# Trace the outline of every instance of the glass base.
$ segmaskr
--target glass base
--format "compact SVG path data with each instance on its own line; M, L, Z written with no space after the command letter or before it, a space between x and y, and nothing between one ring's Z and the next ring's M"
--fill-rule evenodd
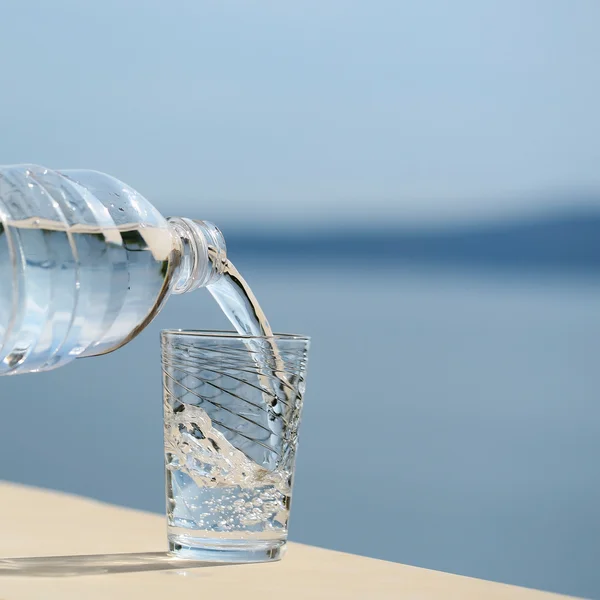
M264 541L250 540L219 540L181 535L168 535L169 552L178 558L210 562L237 563L248 563L276 561L281 559L285 551L286 540L268 540Z

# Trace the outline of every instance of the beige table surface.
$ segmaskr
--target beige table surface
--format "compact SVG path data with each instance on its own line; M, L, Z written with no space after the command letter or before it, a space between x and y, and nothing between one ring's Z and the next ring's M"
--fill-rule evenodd
M0 482L0 600L119 599L171 600L188 598L262 600L277 598L284 600L341 599L379 600L488 599L540 600L566 597L474 579L291 543L286 556L279 563L229 566L195 566L172 559L165 554L165 525L162 516L105 504L88 499L55 492Z

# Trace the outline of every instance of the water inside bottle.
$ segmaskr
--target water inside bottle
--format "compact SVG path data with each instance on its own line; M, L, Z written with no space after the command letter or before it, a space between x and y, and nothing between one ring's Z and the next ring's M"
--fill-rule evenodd
M68 225L62 222L33 217L27 219L7 221L0 228L0 338L5 341L0 351L0 372L18 373L21 364L26 371L45 369L86 353L97 354L112 348L127 336L152 309L167 279L172 241L168 230L136 224L128 224L110 228L86 225ZM14 264L20 264L22 269L15 269Z

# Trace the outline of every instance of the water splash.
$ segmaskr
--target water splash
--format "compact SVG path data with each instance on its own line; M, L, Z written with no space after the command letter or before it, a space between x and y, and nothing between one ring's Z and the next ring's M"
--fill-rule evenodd
M289 474L283 471L270 471L260 466L235 447L223 434L214 427L206 411L194 405L186 404L173 409L167 398L165 405L165 449L170 455L167 468L184 472L200 487L236 486L247 488L254 488L268 485L273 486L283 493L289 494Z

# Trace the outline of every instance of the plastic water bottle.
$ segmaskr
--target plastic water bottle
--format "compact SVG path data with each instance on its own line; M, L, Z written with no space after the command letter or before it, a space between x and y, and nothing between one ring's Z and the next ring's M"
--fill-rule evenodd
M181 218L165 218L140 194L122 182L106 174L85 170L56 171L33 165L0 166L0 375L49 370L65 364L78 357L105 354L127 343L151 321L169 295L190 291L215 281L226 258L225 243L219 230L210 223Z

